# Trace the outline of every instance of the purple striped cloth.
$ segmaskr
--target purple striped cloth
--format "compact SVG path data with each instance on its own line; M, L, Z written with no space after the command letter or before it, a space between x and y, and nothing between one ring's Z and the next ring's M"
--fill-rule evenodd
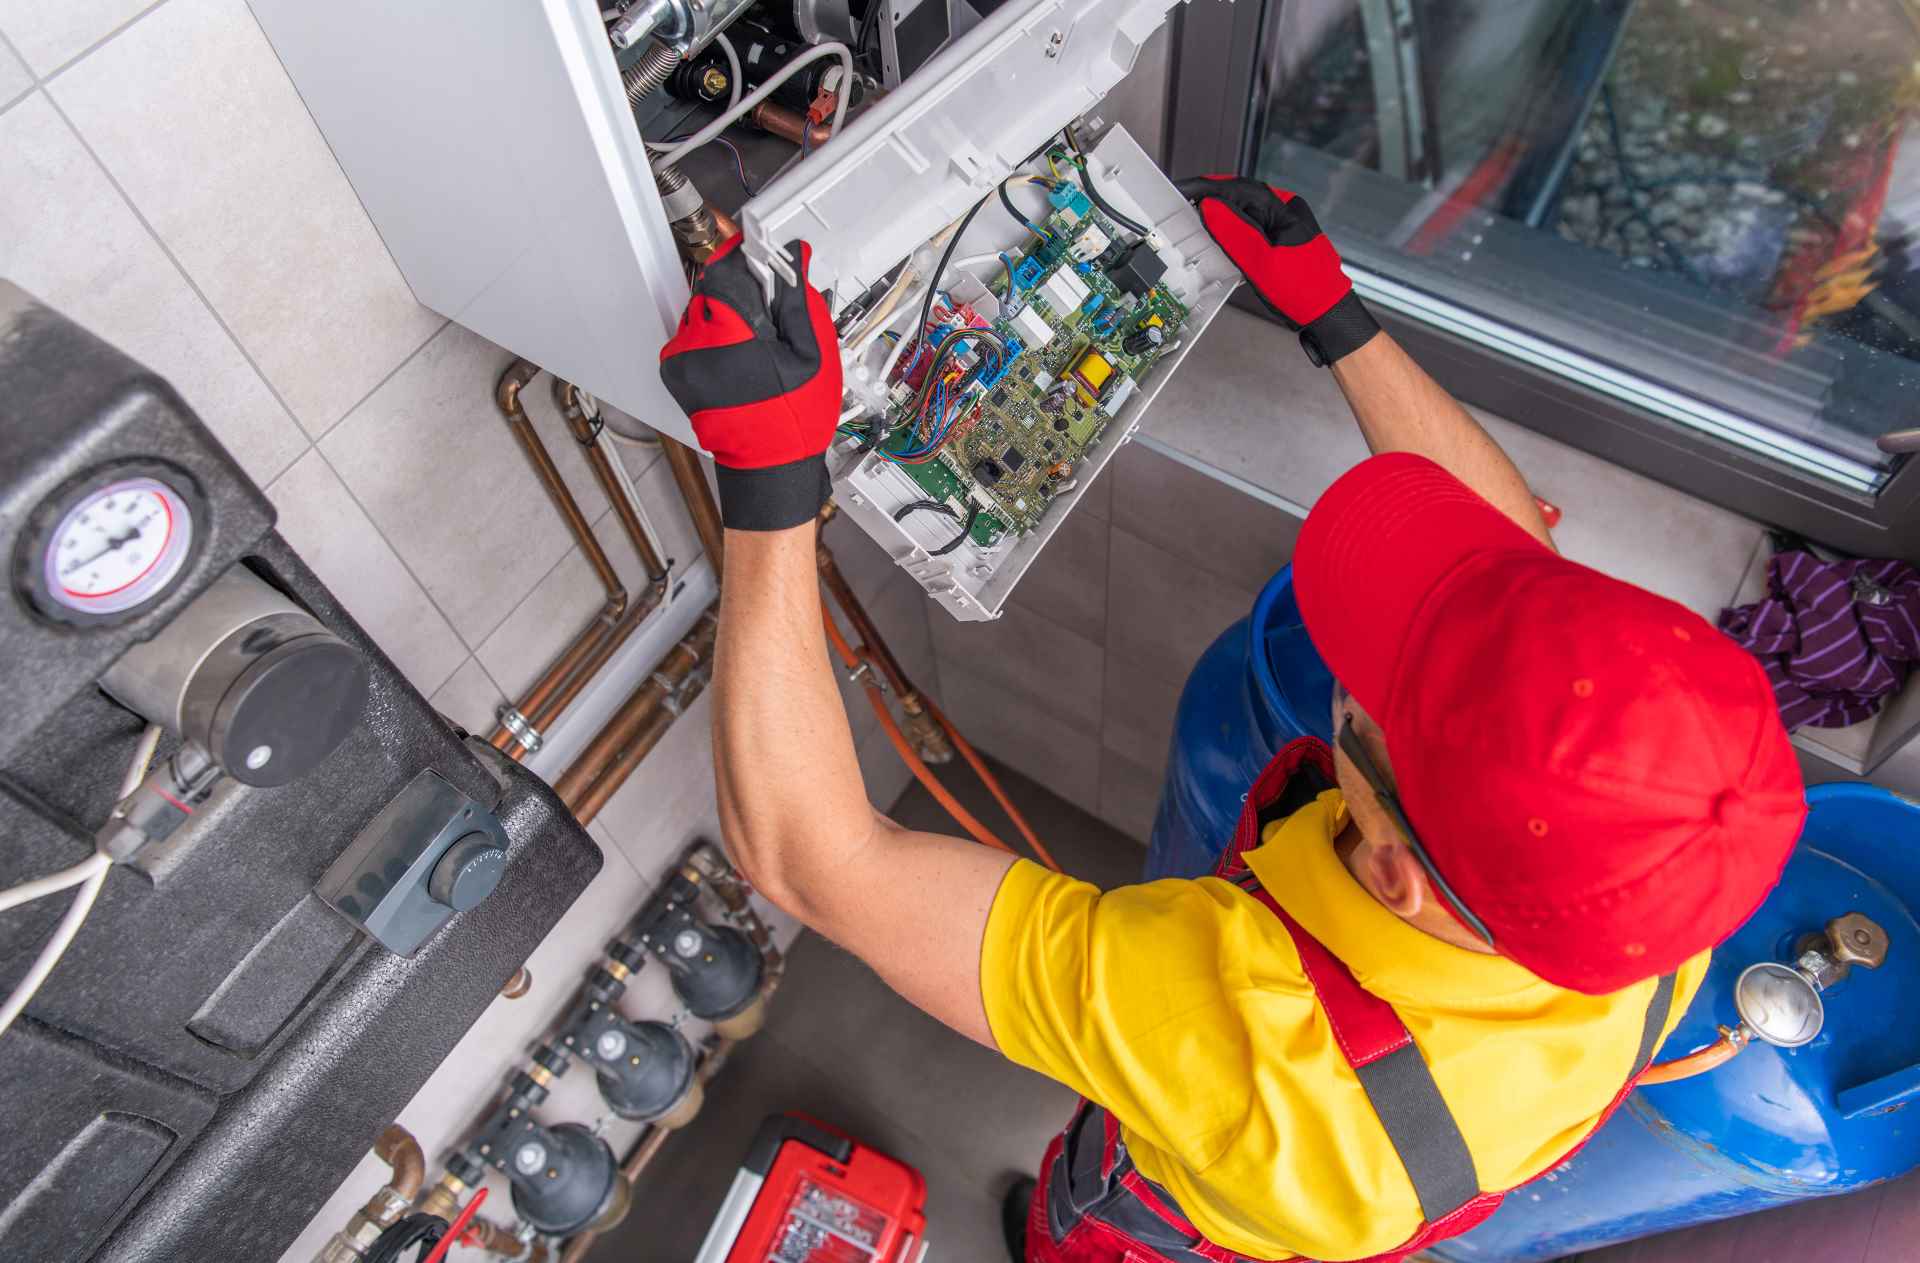
M1844 727L1870 718L1901 687L1920 654L1920 570L1898 560L1823 561L1807 551L1777 552L1768 566L1768 596L1760 602L1722 611L1719 627L1762 661L1773 688L1785 727Z

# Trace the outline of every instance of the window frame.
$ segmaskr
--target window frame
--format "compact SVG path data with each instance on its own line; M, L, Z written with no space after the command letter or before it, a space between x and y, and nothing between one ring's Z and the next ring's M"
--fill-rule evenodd
M1905 460L1875 493L1858 492L1691 428L1527 361L1474 342L1445 327L1374 303L1375 315L1439 383L1461 400L1725 508L1845 552L1920 562L1920 459ZM1250 172L1256 136L1250 122L1263 114L1268 85L1258 80L1265 26L1284 0L1182 5L1173 25L1162 165L1175 178L1221 171ZM1242 291L1235 304L1270 319L1272 314Z

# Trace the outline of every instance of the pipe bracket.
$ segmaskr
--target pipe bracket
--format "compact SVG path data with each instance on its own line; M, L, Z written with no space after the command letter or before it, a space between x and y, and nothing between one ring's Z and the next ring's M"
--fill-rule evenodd
M544 735L513 705L503 705L497 713L499 722L529 754L538 752L544 744Z

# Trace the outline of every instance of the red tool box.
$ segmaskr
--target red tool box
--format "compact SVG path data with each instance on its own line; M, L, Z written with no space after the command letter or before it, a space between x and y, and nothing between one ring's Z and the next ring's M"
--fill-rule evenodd
M925 1257L925 1181L918 1171L823 1124L798 1115L771 1116L762 1125L695 1263L920 1263Z

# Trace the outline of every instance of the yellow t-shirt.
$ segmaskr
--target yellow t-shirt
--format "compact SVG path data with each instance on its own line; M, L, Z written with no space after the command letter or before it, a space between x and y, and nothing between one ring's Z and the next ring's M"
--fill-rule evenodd
M1164 880L1109 892L1021 861L1006 876L990 913L982 957L983 998L993 1035L1006 1056L1065 1084L1114 1113L1140 1172L1165 1186L1208 1240L1254 1259L1358 1259L1406 1242L1422 1219L1414 1190L1359 1082L1341 1054L1283 923L1252 896L1222 879ZM1283 908L1348 966L1363 987L1392 1004L1418 1044L1471 1152L1484 1191L1515 1187L1547 1169L1579 1141L1623 1085L1639 1047L1654 979L1599 998L1558 988L1503 957L1466 951L1418 931L1377 903L1343 866L1332 844L1348 820L1340 791L1331 790L1269 830L1247 862ZM1680 969L1665 1039L1691 1002L1709 962L1704 952Z

